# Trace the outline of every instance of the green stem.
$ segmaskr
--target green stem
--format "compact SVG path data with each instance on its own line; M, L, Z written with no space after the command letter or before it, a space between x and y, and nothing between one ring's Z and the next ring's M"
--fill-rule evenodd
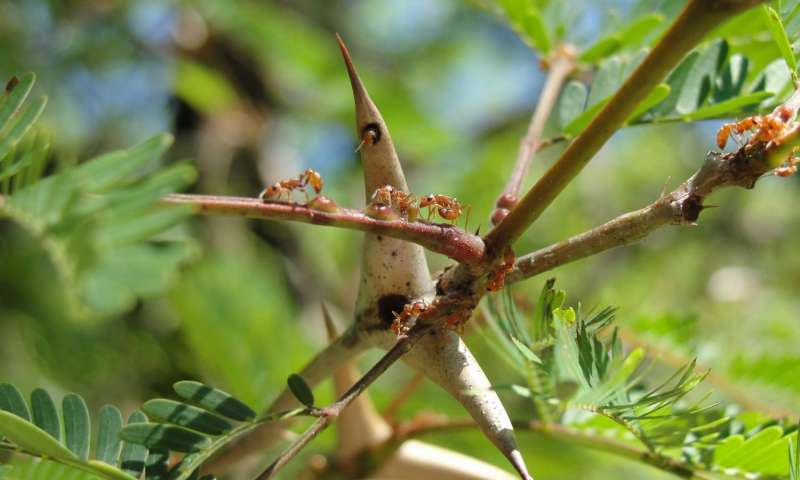
M556 162L540 179L511 211L486 237L487 253L496 256L502 255L505 247L516 241L553 201L566 186L583 168L607 141L624 123L655 86L659 84L687 53L699 43L706 34L723 22L763 0L690 0L680 15L652 50L606 105L579 136L573 141Z
M593 435L555 423L548 424L540 421L513 421L514 428L518 431L528 431L542 434L566 443L589 449L603 452L646 464L663 471L684 479L707 480L716 480L717 476L676 459L603 436ZM429 421L416 428L405 430L403 438L419 437L428 433L475 427L475 423L470 420L458 421L444 420L442 421Z

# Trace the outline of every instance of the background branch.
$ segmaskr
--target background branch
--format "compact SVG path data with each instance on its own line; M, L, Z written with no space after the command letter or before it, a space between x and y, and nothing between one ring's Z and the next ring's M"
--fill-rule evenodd
M710 31L729 18L761 2L760 0L690 0L680 15L647 56L587 127L571 143L556 162L497 226L485 238L488 253L495 256L501 255L505 247L514 242L541 214L567 185L583 168L614 133L618 130L650 92L683 58Z
M517 203L520 188L535 154L542 144L541 137L547 120L558 97L564 82L575 66L575 53L570 45L563 45L556 49L549 60L550 68L543 88L525 136L521 141L515 164L504 190L497 201L496 208L492 216L493 225L499 223L508 213L509 209Z
M325 212L309 208L302 204L283 202L273 202L265 203L256 198L204 195L170 194L163 198L164 203L193 205L198 213L232 215L263 219L291 221L358 230L408 241L418 244L434 252L443 254L459 262L471 263L480 260L483 256L484 249L483 240L451 224L435 224L422 221L410 222L403 220L379 220L368 216L358 210L340 208L335 212Z
M670 457L625 443L608 437L590 434L559 424L534 421L513 421L515 430L535 432L544 435L575 445L608 453L632 460L642 462L658 469L682 478L704 480L713 480L718 478L709 473ZM407 425L399 427L398 434L404 438L416 438L426 434L458 429L473 428L477 425L471 420L453 420L445 418L433 418L427 417L420 420L411 422Z

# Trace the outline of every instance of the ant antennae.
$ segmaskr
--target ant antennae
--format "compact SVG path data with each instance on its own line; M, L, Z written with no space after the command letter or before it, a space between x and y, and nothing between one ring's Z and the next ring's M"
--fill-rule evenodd
M355 150L355 152L359 152L362 147L364 146L365 142L365 140L362 140L359 144Z

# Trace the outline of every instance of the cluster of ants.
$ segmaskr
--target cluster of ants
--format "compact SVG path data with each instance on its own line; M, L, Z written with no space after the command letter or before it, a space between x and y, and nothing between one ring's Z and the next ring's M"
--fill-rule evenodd
M374 192L365 211L365 215L382 220L396 220L401 219L411 222L417 221L421 209L427 208L427 222L436 214L443 219L455 223L458 218L466 212L465 229L469 219L470 207L461 204L457 199L441 194L432 194L419 198L413 194L408 193L389 185L385 185ZM333 200L320 194L324 184L322 176L316 171L312 169L307 169L297 177L279 181L265 188L259 195L259 199L264 202L285 201L291 202L293 191L302 191L306 198L306 206L312 209L332 213L337 212L338 208ZM309 199L308 190L309 186L314 192L316 197Z
M717 133L716 138L717 145L721 149L725 148L730 136L734 135L738 143L741 143L741 137L746 133L750 133L747 144L752 145L762 142L767 143L767 148L779 145L789 130L794 113L792 109L784 105L777 108L772 113L763 116L759 115L751 116L737 122L724 124ZM788 177L797 172L800 161L797 154L800 150L796 147L791 152L786 162L778 168L774 170L774 174L783 177Z
M416 319L420 316L426 314L432 305L424 300L410 302L404 306L401 312L393 312L394 320L391 326L391 330L398 336L406 335L416 323ZM503 287L506 275L513 269L515 262L515 257L512 249L508 247L504 250L503 260L490 273L487 280L486 287L487 291L494 292L499 290ZM462 334L467 320L469 319L469 315L460 312L451 315L446 318L444 322L445 328L453 329Z
M385 185L374 192L367 207L366 214L375 218L390 220L401 218L410 222L416 221L422 208L427 208L427 221L437 214L443 219L454 223L462 214L466 213L465 229L469 219L470 206L462 205L457 199L441 194L432 194L419 198L414 195L398 189L390 185Z
M331 213L335 213L338 209L336 203L330 198L320 194L324 184L323 178L319 172L309 168L304 171L298 177L279 181L267 187L259 194L258 198L264 202L280 201L285 198L286 201L292 202L292 192L297 191L302 191L306 198L306 206L312 209ZM314 198L309 199L307 189L310 186L316 194Z

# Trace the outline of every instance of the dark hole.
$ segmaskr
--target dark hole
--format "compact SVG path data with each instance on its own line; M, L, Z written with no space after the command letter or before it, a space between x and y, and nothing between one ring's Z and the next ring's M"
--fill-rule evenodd
M380 126L376 123L368 123L362 131L362 138L365 139L371 136L373 144L376 144L380 142L382 136Z
M685 200L683 206L683 216L686 221L691 222L695 222L699 217L700 212L704 209L702 204L703 198L697 195L692 195Z
M400 313L405 305L409 302L409 298L403 295L397 294L388 294L381 297L378 301L378 311L382 324L387 328L391 326L394 321L394 312Z

